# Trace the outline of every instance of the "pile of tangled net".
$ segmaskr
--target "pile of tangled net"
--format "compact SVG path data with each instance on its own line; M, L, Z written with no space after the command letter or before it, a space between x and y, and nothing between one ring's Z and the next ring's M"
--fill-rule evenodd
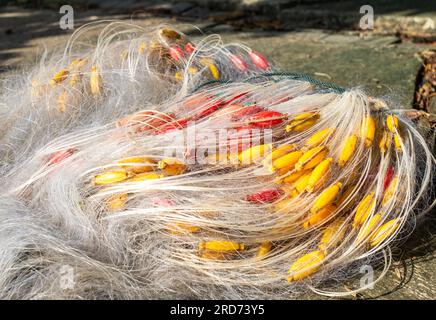
M333 290L358 275L362 264L381 269L375 283L387 273L391 260L391 247L401 244L413 231L417 218L434 205L432 187L435 159L415 125L381 100L369 97L359 90L346 90L301 76L274 72L260 53L240 44L224 45L218 36L208 36L195 43L179 32L167 27L145 30L129 24L114 22L104 28L94 48L78 44L94 25L77 31L61 58L55 56L33 70L4 82L1 95L0 152L2 193L0 200L0 298L148 299L165 298L292 298L309 291L332 296L352 294L369 288L373 283L344 292ZM65 267L72 269L70 285L63 286Z

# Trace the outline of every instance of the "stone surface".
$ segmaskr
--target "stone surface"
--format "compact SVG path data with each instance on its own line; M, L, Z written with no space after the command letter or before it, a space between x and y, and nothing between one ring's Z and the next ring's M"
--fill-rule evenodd
M320 28L302 29L287 32L246 30L238 32L234 30L233 24L222 21L213 23L204 17L208 10L203 7L193 7L181 15L190 19L182 20L178 17L159 17L145 14L136 16L135 22L143 26L154 26L160 23L167 23L185 28L187 23L199 26L205 30L220 31L225 41L237 41L242 42L261 52L279 68L289 71L307 73L324 81L330 81L346 87L358 86L372 95L384 96L402 104L404 108L411 108L416 77L420 64L417 53L432 46L403 41L390 33L386 36L382 34L352 32L347 29L338 31ZM52 50L65 44L72 32L61 30L58 26L59 14L52 10L28 10L17 8L0 8L0 77L7 77L9 69L36 64L45 47ZM436 295L436 265L435 254L436 224L434 213L430 218L419 226L411 238L395 255L396 261L386 277L372 290L365 293L362 297L381 299L434 299ZM88 22L100 19L124 19L130 21L131 15L121 10L109 13L96 7L95 9L76 12L76 27ZM416 17L427 16L421 4L416 10ZM308 295L302 298L318 299L318 295ZM93 0L95 7L104 1ZM198 16L186 14L190 12L197 12ZM140 1L135 1L134 6L142 5ZM393 15L393 9L387 13ZM188 26L188 32L194 30ZM353 2L344 1L345 4Z
M362 39L356 34L332 34L327 32L313 31L302 31L295 33L272 33L264 32L223 34L223 38L227 41L233 41L238 40L243 42L265 54L279 68L288 71L306 73L325 81L334 82L345 87L353 87L358 86L372 95L381 96L389 96L408 107L413 99L416 72L420 64L419 60L413 56L420 49L418 45L407 43L395 44L395 38L389 37L373 37L366 39Z

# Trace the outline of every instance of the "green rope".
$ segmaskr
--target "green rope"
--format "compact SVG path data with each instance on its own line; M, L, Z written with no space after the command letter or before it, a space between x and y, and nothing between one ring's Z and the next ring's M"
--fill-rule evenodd
M327 89L328 91L340 94L344 93L347 90L333 83L326 82L315 79L310 76L306 74L295 73L289 72L271 72L269 73L265 73L255 76L249 78L243 81L247 82L264 77L268 78L273 77L284 77L289 78L295 80L304 81L310 83L314 85L319 89ZM200 85L195 88L194 93L200 89L208 85L217 83L221 84L225 84L232 83L232 81L211 80Z
M315 79L310 76L306 74L297 73L289 72L272 72L270 73L264 73L247 79L246 81L263 77L276 77L274 76L283 77L290 78L290 79L303 81L308 82L316 86L316 87L322 89L320 88L330 89L334 92L339 94L343 93L347 90L333 83L326 82Z
M217 84L215 83L223 84L227 84L232 82L230 81L213 80L209 81L208 81L196 87L193 92L195 92L202 88L211 84Z

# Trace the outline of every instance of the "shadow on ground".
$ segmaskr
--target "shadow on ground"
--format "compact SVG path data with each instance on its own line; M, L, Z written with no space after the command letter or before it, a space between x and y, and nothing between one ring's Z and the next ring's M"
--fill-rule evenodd
M421 15L431 15L436 13L436 1L395 0L380 0L376 1L350 0L337 1L329 0L254 0L250 1L234 0L188 0L184 1L130 0L121 1L89 0L73 0L68 2L74 7L76 18L76 26L91 21L93 16L97 15L99 19L116 15L121 19L128 19L135 16L138 12L147 13L140 18L145 19L148 14L154 17L163 16L183 22L210 21L206 28L221 24L228 25L218 31L221 33L244 30L283 31L296 30L308 28L326 30L356 30L361 16L359 10L362 5L371 5L374 9L375 17L386 15L409 17L415 17ZM25 48L31 39L66 34L64 30L60 29L58 25L60 17L59 8L66 2L62 0L0 0L0 62L13 58L17 49ZM11 4L28 10L16 10Z

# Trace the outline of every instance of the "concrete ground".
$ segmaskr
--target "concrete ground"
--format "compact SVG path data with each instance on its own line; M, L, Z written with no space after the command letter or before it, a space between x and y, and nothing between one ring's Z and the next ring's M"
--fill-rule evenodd
M309 4L303 5L297 1L259 1L253 0L212 2L206 4L201 0L179 3L148 1L126 1L122 3L114 1L69 1L77 4L75 14L75 26L102 19L133 19L135 23L145 26L167 23L183 28L189 33L193 25L198 26L207 33L220 33L225 42L234 41L242 42L261 52L280 69L308 74L325 81L333 82L345 87L360 87L372 95L386 97L408 109L412 107L417 74L422 62L417 54L424 50L435 49L434 32L431 21L436 24L436 8L426 1L409 9L409 1L385 1L389 4L379 10L375 5L376 22L374 31L362 31L357 28L359 1L346 0L342 8L304 1ZM56 1L40 1L38 9L26 8L26 1L19 1L20 7L6 6L0 8L0 79L8 76L10 70L36 63L43 51L64 45L72 32L59 29L59 7ZM365 298L390 299L435 299L436 295L436 219L433 211L417 229L413 235L395 254L395 262L385 278L361 297ZM320 298L317 296L307 296L303 298ZM290 6L291 2L298 2L298 5Z

